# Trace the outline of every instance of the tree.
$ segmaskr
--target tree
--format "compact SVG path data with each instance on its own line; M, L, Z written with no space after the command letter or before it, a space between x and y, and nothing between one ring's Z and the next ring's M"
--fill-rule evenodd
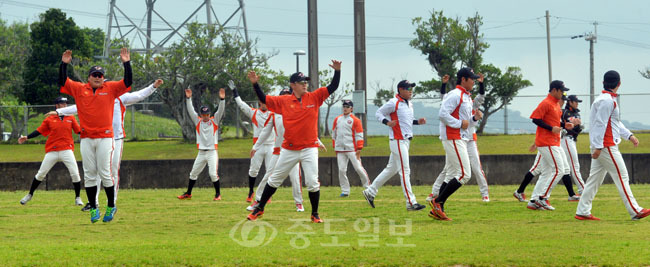
M487 124L488 118L506 105L510 103L520 90L527 87L532 86L531 82L523 78L520 67L507 67L504 73L494 65L488 64L481 66L480 70L485 76L485 87L486 91L485 100L479 109L484 113L483 118L480 123L476 132L479 134L483 133L484 128Z
M395 78L393 78L390 86L387 88L383 87L383 86L380 81L375 81L371 83L370 87L374 89L376 91L376 95L374 101L373 99L373 104L378 107L380 107L386 102L392 98L395 97L396 93L396 89L391 90L390 88L395 88Z
M353 83L345 83L345 85L341 86L324 101L325 105L327 106L323 134L329 137L330 133L328 121L330 113L331 107L335 104L342 100L346 97L353 91L354 85ZM321 80L320 81L322 87L329 85L332 79L332 73L331 69L326 69L328 70L323 70L319 71L319 77L328 77Z
M646 69L644 70L640 70L639 72L644 78L649 79L650 79L650 67L646 67Z
M18 97L23 94L23 73L25 69L25 63L31 52L30 44L29 25L25 23L13 23L7 26L6 22L0 19L0 105L7 106L14 106L26 104L18 101ZM24 129L24 112L22 108L18 107L0 108L0 133L4 132L4 120L7 120L12 126L11 138L18 138L20 134Z

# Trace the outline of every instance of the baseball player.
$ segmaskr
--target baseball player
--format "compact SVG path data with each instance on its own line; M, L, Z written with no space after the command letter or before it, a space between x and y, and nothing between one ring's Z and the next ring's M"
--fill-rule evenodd
M32 182L29 193L20 200L20 204L24 205L32 199L34 192L43 180L52 167L58 162L63 162L68 169L71 177L75 192L75 204L81 206L83 205L80 195L81 186L80 181L81 181L77 164L74 154L74 141L71 134L71 130L80 135L81 129L74 116L62 116L55 117L46 116L41 125L34 131L27 136L21 136L18 140L19 144L23 144L28 139L34 138L40 135L49 137L46 142L45 149L46 153L39 169ZM54 100L56 108L61 108L67 106L67 98L63 97L58 97Z
M258 142L260 133L267 126L263 125L273 113L268 111L266 104L259 102L259 109L253 108L244 102L239 95L232 79L229 83L229 88L233 91L233 95L238 106L244 114L247 117L251 119L253 127L253 142L254 146ZM256 153L251 158L249 170L249 192L246 201L251 203L254 190L255 180L258 175L261 165L264 161L267 170L270 169L270 163L273 152L274 138L268 138L256 149Z
M136 92L132 92L126 93L115 99L113 111L113 119L112 123L113 127L114 149L113 155L111 161L111 171L113 178L115 189L114 199L116 203L119 190L120 174L120 167L122 155L124 138L125 138L124 123L124 116L126 111L126 107L141 101L153 94L158 87L163 84L163 80L159 79L154 82L154 83L143 89ZM67 106L68 107L58 108L54 112L47 113L50 115L77 115L77 105ZM98 184L97 187L96 202L98 203L100 184ZM88 204L81 210L84 211L90 210L90 205Z
M347 169L348 161L351 161L353 167L359 176L364 189L368 187L370 183L369 178L361 163L360 154L364 144L362 123L360 119L353 115L353 102L350 100L343 100L342 104L343 114L338 116L334 120L332 130L332 137L333 147L336 153L339 172L339 180L342 191L340 197L347 197L350 193L350 187L347 175Z
M429 202L433 209L429 213L430 217L441 220L451 220L443 210L444 204L448 198L471 178L471 167L468 152L468 142L474 138L469 129L475 126L482 117L483 113L479 110L473 111L473 105L471 97L471 91L474 85L474 81L481 77L475 74L472 69L464 67L460 69L457 73L456 89L452 90L444 97L439 111L440 125L440 135L446 154L446 160L445 167L447 184L437 197Z
M591 214L592 202L607 173L611 176L617 188L627 210L633 220L638 220L650 215L650 209L645 209L639 206L634 197L629 184L629 178L626 166L618 146L623 138L631 141L635 147L639 144L638 140L623 124L620 119L620 111L616 99L620 84L620 76L618 72L611 70L604 74L603 91L594 101L591 107L590 120L590 130L589 134L592 159L591 163L590 174L577 207L575 218L579 220L601 220Z
M584 189L584 182L580 170L580 165L576 146L577 138L582 130L581 125L575 125L573 129L570 130L566 129L563 132L563 136L561 142L561 146L565 153L570 169L570 177L578 189L578 194L573 197L569 196L569 201L578 201ZM564 108L562 118L565 123L573 120L573 118L580 118L580 111L578 108L579 103L582 102L576 95L569 95L567 100L565 110ZM571 192L572 190L572 184L565 182L565 186L571 186Z
M411 211L422 210L425 206L418 203L414 194L411 188L410 177L409 151L410 142L413 137L412 125L424 125L426 122L425 118L415 119L413 111L413 103L408 101L412 99L412 90L416 85L406 80L401 80L397 86L397 93L395 97L391 99L376 111L376 118L391 129L389 132L389 146L391 152L387 166L383 170L374 180L370 186L363 191L363 195L372 208L375 208L374 201L379 189L385 182L396 174L399 174L401 184L406 202L406 210Z
M114 197L115 192L113 176L111 174L111 163L114 142L112 122L114 109L114 102L116 98L129 91L132 83L132 72L128 48L122 48L120 55L124 68L124 80L104 82L104 69L98 65L90 68L87 84L70 80L67 76L67 66L72 58L72 53L69 49L63 53L59 71L59 78L60 92L74 97L77 107L81 130L81 151L86 193L91 206L90 215L92 223L97 222L101 215L97 208L96 197L98 184L100 180L107 195L107 208L102 221L109 222L113 220L117 210L115 206Z
M219 92L220 101L217 110L211 118L209 106L200 106L200 117L195 111L192 102L192 89L185 89L186 101L186 107L189 115L196 127L196 140L198 153L189 176L188 188L186 192L176 198L181 199L191 199L193 187L197 180L199 175L203 170L207 163L209 171L209 174L215 190L215 194L213 201L221 200L220 189L220 185L218 173L218 135L220 122L225 112L225 91L222 87Z
M284 139L278 161L279 165L275 166L264 189L258 207L247 216L247 220L256 220L264 214L264 208L267 202L290 172L297 162L301 163L305 176L305 183L309 192L309 196L312 207L311 220L314 224L323 222L318 213L318 209L320 194L320 185L318 179L318 111L323 102L337 89L340 81L341 62L333 59L330 67L334 69L334 75L332 81L328 86L317 89L312 92L307 92L307 83L310 79L299 72L290 75L290 87L293 91L293 95L271 96L265 95L258 83L259 78L253 71L249 72L249 79L253 85L260 101L266 104L269 110L283 116L283 124L285 128Z
M468 154L470 159L470 163L473 174L477 177L477 183L482 197L482 201L489 202L489 190L486 177L483 171L478 149L477 142L476 127L471 127L469 128L472 139L467 144ZM445 181L446 177L446 172L443 167L443 171L440 173L432 187L432 192L426 199L427 203L430 203L433 198L437 197L440 191L446 187L448 181ZM479 78L476 80L479 81L479 94L473 101L473 108L472 112L474 115L485 100L485 87L483 82L484 78L483 74L479 73ZM449 79L449 75L443 75L440 92L443 99L446 94L446 85Z

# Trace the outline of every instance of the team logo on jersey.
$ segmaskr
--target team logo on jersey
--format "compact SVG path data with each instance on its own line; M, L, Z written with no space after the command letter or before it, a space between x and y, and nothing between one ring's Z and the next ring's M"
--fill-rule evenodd
M312 104L311 105L307 105L306 108L313 108L316 106Z
M348 125L349 124L352 124L352 120L347 120Z
M98 93L98 95L108 95L108 93L104 92L100 92L102 93Z

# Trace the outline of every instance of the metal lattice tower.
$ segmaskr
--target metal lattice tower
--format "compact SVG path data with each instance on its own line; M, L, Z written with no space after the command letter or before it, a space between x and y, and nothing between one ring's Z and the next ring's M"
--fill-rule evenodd
M179 26L174 26L157 11L154 6L157 0L144 0L146 7L146 11L143 17L139 19L129 17L119 6L116 0L109 0L109 6L108 20L104 45L103 58L108 58L111 53L119 53L119 50L111 51L111 41L116 38L131 41L131 51L140 53L155 54L165 51L172 38L176 37L183 39L181 32L188 22L189 22L202 10L206 11L205 21L199 23L204 23L208 25L215 25L222 28L235 31L247 42L249 41L245 15L244 0L235 0L239 6L223 21L219 20L210 0L204 0ZM152 32L167 32L162 38L152 37ZM163 24L163 27L151 27L155 15L158 24ZM179 5L184 5L185 1L174 1Z

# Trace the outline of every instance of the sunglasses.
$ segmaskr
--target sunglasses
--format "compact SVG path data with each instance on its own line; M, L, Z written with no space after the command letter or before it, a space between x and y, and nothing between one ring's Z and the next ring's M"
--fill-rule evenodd
M97 78L103 78L103 74L96 72L94 73L92 73L91 76Z
M351 106L349 105L342 105L343 108L351 108Z

